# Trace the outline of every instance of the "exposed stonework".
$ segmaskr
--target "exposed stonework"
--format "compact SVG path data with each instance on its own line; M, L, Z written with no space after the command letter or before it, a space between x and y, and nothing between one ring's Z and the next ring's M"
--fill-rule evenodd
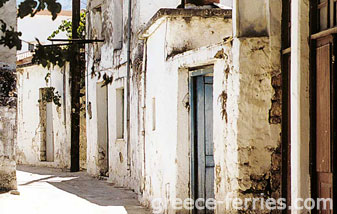
M15 148L14 146L16 142L16 108L11 108L7 106L0 106L0 191L8 191L17 188L16 179L16 173L15 152Z
M1 63L0 65L0 106L6 106L11 108L15 108L17 103L16 102L16 96L17 98L16 91L16 75L15 70L11 69L4 65L1 66Z
M278 67L272 64L270 60L272 52L269 45L269 41L268 37L260 37L256 38L234 38L232 49L233 68L225 69L223 73L224 83L224 90L219 97L227 97L226 108L226 112L229 118L224 118L224 124L225 146L217 145L216 150L224 150L225 157L224 162L216 162L216 178L217 200L224 200L227 196L237 197L242 199L249 198L269 198L273 197L277 199L280 195L281 172L280 170L281 158L280 141L281 127L279 123L275 124L270 123L269 117L271 109L273 109L273 103L278 97L272 84L274 70L279 71ZM269 213L269 211L265 211L258 207L256 210L238 210L233 207L227 208L219 204L217 211L221 212L240 213ZM221 106L225 105L223 101L219 99ZM253 62L255 66L251 66Z
M17 129L16 120L16 107L17 103L16 86L16 68L15 64L16 60L16 48L10 49L1 45L0 46L0 191L6 191L16 189L16 170L15 155L16 133ZM16 30L16 1L7 1L0 9L0 20L4 20L8 27L12 27ZM2 33L0 30L0 38Z
M272 76L272 85L275 91L275 93L272 99L272 106L270 112L270 117L269 119L271 124L281 124L282 120L281 121L282 113L282 77L281 73L277 73Z

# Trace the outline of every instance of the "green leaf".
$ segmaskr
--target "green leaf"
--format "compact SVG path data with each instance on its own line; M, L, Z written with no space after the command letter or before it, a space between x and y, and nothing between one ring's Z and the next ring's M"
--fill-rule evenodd
M47 8L47 10L51 12L52 16L53 21L54 20L56 19L58 14L60 13L62 9L62 5L54 0L26 0L22 2L21 2L19 6L18 7L18 17L23 18L29 15L34 16L39 12ZM0 1L4 1L5 0L0 0Z
M0 28L3 34L0 39L0 45L2 45L6 46L10 49L14 48L14 47L18 49L16 50L21 50L22 46L22 43L20 39L18 38L23 34L20 32L15 31L13 27L10 27L8 28L6 23L2 20L0 20Z

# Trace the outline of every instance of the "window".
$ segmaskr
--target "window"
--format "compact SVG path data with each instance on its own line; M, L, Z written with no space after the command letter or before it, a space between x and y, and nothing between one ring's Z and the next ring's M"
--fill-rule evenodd
M30 43L28 43L28 49L31 53L32 52L35 50L35 45Z
M123 0L115 0L114 3L114 7L113 26L113 47L116 51L117 50L122 48L123 40Z
M116 123L117 139L124 139L124 130L125 120L124 113L125 115L124 106L125 106L124 101L124 89L122 88L116 90Z
M337 0L316 0L316 4L317 17L316 17L318 21L317 22L316 30L317 32L325 30L336 26L336 6Z

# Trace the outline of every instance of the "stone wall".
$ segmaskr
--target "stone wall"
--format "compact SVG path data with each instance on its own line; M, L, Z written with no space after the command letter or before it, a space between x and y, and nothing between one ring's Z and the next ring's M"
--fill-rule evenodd
M7 191L12 189L16 189L16 173L15 154L16 132L16 81L16 77L15 70L11 67L7 66L4 64L0 64L1 68L0 69L0 191Z
M15 71L16 53L15 49L10 50L6 47L0 45L0 191L6 191L16 189L16 173L15 154L16 132L16 75ZM8 1L0 10L0 19L4 20L9 28L10 25L16 29L16 1Z

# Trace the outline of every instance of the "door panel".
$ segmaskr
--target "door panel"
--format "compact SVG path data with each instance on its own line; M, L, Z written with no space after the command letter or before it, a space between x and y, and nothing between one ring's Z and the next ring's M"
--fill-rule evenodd
M194 104L193 109L194 115L192 119L194 126L195 133L193 133L195 141L194 143L195 147L194 150L195 156L194 160L196 164L194 169L196 170L195 175L196 185L195 190L195 199L201 198L206 200L209 198L214 198L214 161L213 152L214 148L213 137L213 77L199 76L193 78L194 86L193 85L194 90L193 91L195 99L192 103ZM213 213L213 210L197 210L197 213ZM200 206L203 204L199 204Z
M53 113L52 115L53 108L53 104L52 102L48 102L46 105L46 161L50 162L54 162L54 146L53 129Z
M197 198L205 198L205 143L205 125L204 127L205 121L205 102L204 89L205 91L204 82L204 78L202 77L197 77L196 90L197 90L196 115L197 145L197 159L198 169L197 167L198 172L197 175L198 175L197 179L198 183L197 192Z
M330 157L331 145L330 141L331 137L330 132L330 78L330 43L325 45L317 49L317 60L318 64L317 73L317 99L316 103L317 119L316 127L317 139L317 144L316 155L317 161L316 168L317 172L331 172L331 161Z
M315 163L317 187L317 198L333 198L333 159L332 161L333 153L333 147L332 128L333 124L332 111L332 100L333 102L332 93L332 61L331 63L332 55L332 51L333 37L329 36L317 41L316 56L316 132L316 142L315 146L316 156L316 163ZM328 205L328 210L321 210L317 213L332 213Z

